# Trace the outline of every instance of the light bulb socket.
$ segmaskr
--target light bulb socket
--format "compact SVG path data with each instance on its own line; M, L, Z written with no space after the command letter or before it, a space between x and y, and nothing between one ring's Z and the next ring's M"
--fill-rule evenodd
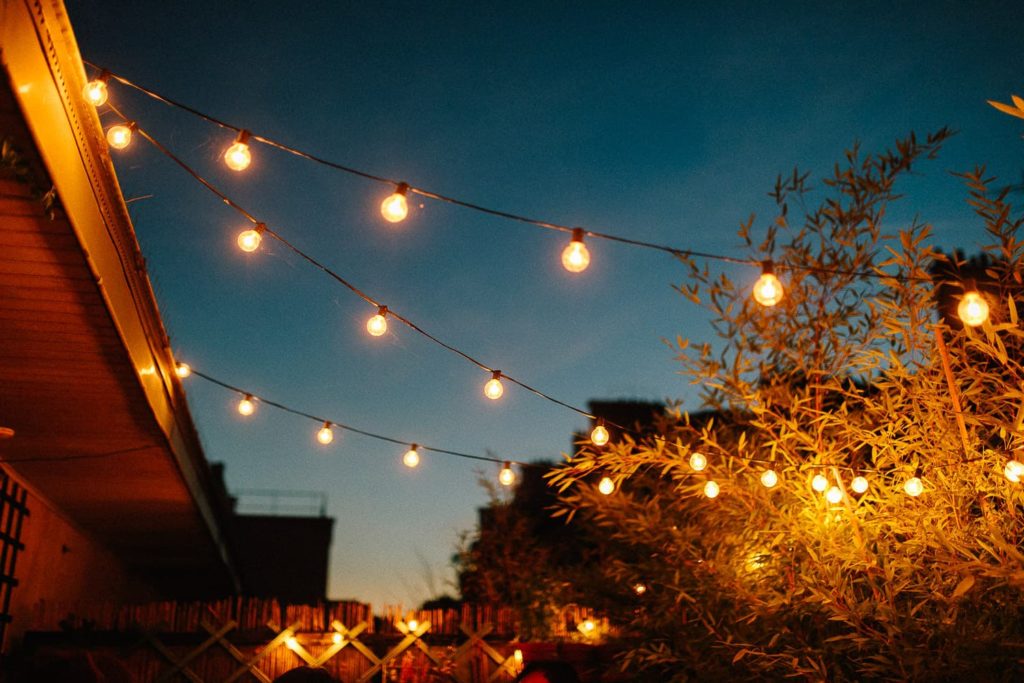
M774 275L774 262L770 259L762 261L762 273L766 275Z
M252 229L256 232L261 235L267 230L266 223L259 222L254 225Z
M111 75L107 69L102 69L98 75L94 80L96 80L106 84L108 83Z
M388 313L388 307L385 305L379 305L378 308L378 315L383 316L381 317L386 317Z
M582 243L584 238L584 228L573 228L571 234L571 242L577 242Z
M243 398L243 400L251 402L254 402L254 396L250 394L245 394Z
M511 469L511 462L509 461L504 461L503 466L503 470L507 470Z
M410 446L410 450L414 452L418 452L418 444L414 443L413 442Z
M493 370L492 373L492 380L495 380L500 381L502 377L502 374L500 370Z
M979 291L977 285L976 281L972 278L967 278L962 281L963 290L965 294L969 292L975 291Z
M406 196L408 191L410 187L406 182L401 182L397 184L394 194Z
M328 421L324 421L322 429L331 429L332 425L332 423Z
M238 133L235 140L235 144L248 144L248 140L250 139L251 135L250 131L243 129L239 129Z

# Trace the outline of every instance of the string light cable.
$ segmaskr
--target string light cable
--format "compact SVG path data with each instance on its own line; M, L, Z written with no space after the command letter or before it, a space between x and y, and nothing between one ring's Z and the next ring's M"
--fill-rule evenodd
M326 418L298 409L229 383L198 370L193 365L190 375L204 380L238 395L293 415L307 419L321 426L321 431L325 428L338 429L388 443L420 450L472 460L493 463L502 466L503 471L513 464L522 467L542 467L542 464L468 453L401 439L353 426L335 419Z
M247 141L255 141L332 169L368 180L393 187L398 194L412 193L425 198L450 204L478 212L544 229L573 235L573 243L581 243L582 236L660 251L681 258L698 258L761 268L766 261L750 258L743 258L656 243L531 217L522 214L496 209L424 188L342 164L252 132L248 128L230 123L145 87L95 64L85 61L89 66L98 71L108 80L114 80L168 106L174 107L222 128L233 131ZM773 263L774 267L791 271L820 272L857 277L879 279L893 279L893 275L880 270L851 270L796 263ZM931 278L906 275L899 280L929 282Z
M262 235L271 237L311 265L378 310L378 314L391 317L435 344L462 358L492 376L492 381L498 376L543 399L577 413L589 419L598 419L587 411L554 397L531 385L504 372L496 370L468 353L430 333L408 318L389 307L385 307L373 297L328 266L298 247L278 232L269 227L211 183L154 137L136 124L132 123L133 130L176 164L210 192L253 224L253 229L245 231L239 238L239 245L249 252L257 248ZM127 117L118 109L111 104L111 110L128 122ZM250 245L255 244L251 249L242 243Z

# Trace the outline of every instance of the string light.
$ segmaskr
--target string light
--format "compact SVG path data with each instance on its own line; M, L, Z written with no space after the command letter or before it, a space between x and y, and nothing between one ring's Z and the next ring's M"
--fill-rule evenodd
M600 481L598 487L598 491L602 494L606 496L612 494L615 490L615 484L610 477L604 476Z
M134 123L116 124L107 129L106 137L109 145L113 148L119 150L125 149L131 143L133 131L136 127Z
M768 469L763 472L760 477L760 480L763 486L770 489L776 486L779 480L777 473L773 469Z
M822 474L818 474L813 477L812 482L812 488L816 491L820 493L825 492L828 487L828 481L826 477Z
M506 461L503 466L499 474L499 482L506 487L512 486L514 484L516 477L510 462Z
M254 228L245 230L239 233L237 240L238 247L244 252L251 253L255 251L260 247L262 240L262 234L266 229L264 224L260 223Z
M317 440L320 444L327 445L331 443L334 439L334 434L330 422L325 422L322 428L318 431L316 436Z
M957 311L959 317L964 324L968 326L975 327L982 325L989 317L989 305L983 296L976 289L970 289L964 293L958 305Z
M578 273L583 271L589 266L590 260L590 256L589 251L583 243L584 232L582 228L573 228L572 233L571 240L568 246L562 251L561 260L564 268L568 271L574 273Z
M504 389L501 380L502 375L500 371L496 370L492 372L492 378L484 385L484 393L486 397L492 400L497 400L503 395Z
M913 497L919 497L923 492L923 484L921 480L917 475L907 480L904 485L904 491L909 495Z
M192 370L190 365L186 363L182 362L178 362L175 366L175 373L178 378L183 379L187 378L192 374Z
M103 70L97 78L90 81L83 87L83 95L87 102L95 107L102 106L108 99L108 87L107 82L109 78L109 73Z
M253 415L256 409L254 396L246 394L237 405L237 409L238 413L244 416L249 416Z
M692 469L697 472L703 471L706 467L708 462L706 456L699 452L693 452L689 459L689 464Z
M645 594L648 590L647 586L643 583L639 582L633 585L633 592L639 596Z
M590 436L591 441L594 445L599 447L607 444L610 438L610 434L604 424L603 420L599 419Z
M705 484L703 488L703 492L706 497L710 499L716 498L720 492L720 487L716 482L712 480L708 480Z
M774 273L774 268L772 260L765 260L762 265L763 269L762 274L753 287L753 296L756 301L763 306L770 307L775 305L781 301L784 291L781 283Z
M868 480L864 476L860 475L855 477L851 482L851 489L858 494L863 494L868 490L869 486Z
M827 490L826 497L827 501L831 504L837 504L841 501L843 496L842 491L838 486L834 485Z
M419 626L419 622L415 619L409 619L406 625L410 631L415 632Z
M343 637L341 633L335 632L332 636L332 642L336 645L340 645L343 641Z
M399 183L396 188L395 192L388 196L382 203L380 208L383 218L389 222L396 223L403 221L408 216L408 208L407 193L409 189L409 185L405 183Z
M233 144L228 147L223 156L226 165L232 170L239 172L245 170L250 166L252 158L248 142L251 134L246 130L240 130Z
M418 466L420 462L420 458L417 444L412 444L409 450L403 455L403 464L409 468L414 468Z
M1017 460L1011 458L1004 467L1004 475L1010 482L1019 483L1024 476L1024 464Z
M369 318L366 324L366 328L370 335L378 337L386 333L388 328L388 324L386 318L388 311L388 307L382 305L378 307L378 312Z

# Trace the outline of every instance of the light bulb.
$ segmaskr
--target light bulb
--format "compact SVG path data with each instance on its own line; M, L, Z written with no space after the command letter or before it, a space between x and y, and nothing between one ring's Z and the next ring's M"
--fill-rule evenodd
M596 446L602 446L608 443L610 436L606 427L599 421L592 431L590 436L592 443Z
M83 95L90 104L96 107L103 105L108 100L108 88L104 79L100 78L88 82L83 89Z
M829 503L833 504L837 504L841 501L843 496L842 491L838 486L833 486L828 489L826 494L826 498Z
M812 482L812 487L815 491L820 492L824 492L828 487L828 481L826 477L822 474L818 474L813 477Z
M180 379L184 379L188 377L192 374L192 370L189 364L182 362L177 362L175 368L175 373Z
M239 413L244 416L250 416L254 414L256 408L254 399L251 395L247 395L238 402L237 409Z
M262 241L262 236L259 230L255 229L248 229L238 234L237 241L237 245L242 251L250 253L256 251L259 247Z
M368 319L366 324L366 328L369 334L373 336L381 336L386 333L388 326L386 316L388 311L387 306L378 306L378 313Z
M982 325L989 318L989 307L984 297L977 290L972 290L964 293L957 308L958 316L965 325L975 327Z
M285 640L286 647L294 651L297 651L299 646L298 642L296 638L292 636L288 636Z
M585 633L591 633L596 629L596 625L593 620L587 619L580 625L580 629Z
M703 488L703 492L706 497L712 499L717 497L720 492L720 487L714 480L710 480L706 482Z
M590 258L589 251L583 243L583 230L579 228L575 228L572 232L571 240L569 244L563 251L561 257L563 267L568 271L574 273L581 272L587 268L590 262Z
M502 469L499 474L499 482L506 487L511 486L514 484L516 476L514 471L511 467L511 463L506 461Z
M923 482L916 476L907 480L904 485L904 490L909 496L916 497L921 495L923 491Z
M633 587L633 591L637 596L642 595L647 592L647 586L642 583L636 583Z
M868 490L869 486L868 480L863 476L856 476L851 483L851 489L858 494L863 494Z
M330 422L325 422L322 428L317 433L316 437L318 442L324 445L330 444L334 438L334 434Z
M501 375L500 371L492 371L492 378L484 385L484 393L486 397L492 400L498 400L503 394L504 388L501 381Z
M695 452L690 455L689 462L690 466L695 472L703 471L707 465L707 457L699 452Z
M772 488L778 484L778 475L773 469L767 469L761 475L760 480L763 486L767 488Z
M419 624L416 619L411 619L407 622L407 626L409 630L414 632L418 628Z
M1024 476L1024 464L1016 460L1009 460L1004 469L1004 476L1010 481L1014 483L1019 483Z
M397 187L395 192L387 197L381 204L381 213L384 219L392 223L397 223L402 221L408 216L408 204L406 195L409 187L406 183L400 183Z
M112 148L120 150L125 148L130 144L132 136L132 126L123 124L117 124L109 128L106 135L108 143Z
M782 299L784 290L781 283L775 275L771 261L765 261L763 264L763 271L753 288L753 297L761 305L770 307L775 305Z
M598 488L599 492L605 495L609 495L614 492L615 488L615 484L611 478L606 476L601 479L599 483Z
M418 453L418 448L416 444L413 444L403 457L403 463L406 467L413 468L417 467L420 461L420 457Z
M240 130L234 143L228 147L223 156L225 163L231 170L238 171L242 171L249 167L251 163L251 152L247 142L250 136L249 132L245 130Z
M335 632L332 636L332 640L335 645L340 645L343 641L343 637L341 633Z

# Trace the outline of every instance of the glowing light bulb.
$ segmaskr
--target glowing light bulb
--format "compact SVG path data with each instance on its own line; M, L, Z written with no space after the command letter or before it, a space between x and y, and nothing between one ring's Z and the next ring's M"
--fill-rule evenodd
M838 486L832 486L827 490L826 497L827 501L831 504L837 504L841 501L843 496L842 491Z
M231 170L238 171L242 171L249 167L252 158L250 149L247 143L250 136L249 132L245 130L240 130L234 143L228 147L223 156L225 163Z
M484 385L484 393L486 397L492 400L497 400L503 395L504 389L501 380L501 371L492 371L492 378Z
M708 480L704 486L703 491L704 495L708 498L712 499L717 497L720 492L720 488L718 484L712 480Z
M610 436L608 430L600 420L592 431L590 436L592 443L596 446L602 446L608 443Z
M297 651L298 647L298 642L296 638L292 636L288 636L285 640L286 647L293 651Z
M856 476L851 483L851 489L858 494L863 494L869 489L869 481L863 476Z
M343 637L341 633L335 632L332 637L333 644L340 645L343 641Z
M415 632L419 625L418 621L414 619L410 619L407 623L407 627L411 631Z
M707 465L707 457L701 453L695 452L691 454L689 461L689 466L695 471L699 472L704 470Z
M909 496L916 497L921 495L923 491L923 482L916 476L907 480L904 485L904 490Z
M176 364L175 371L176 374L180 379L184 379L188 377L192 374L192 370L189 364L183 362L179 362Z
M583 632L588 634L593 632L596 627L595 621L588 619L580 624L580 628Z
M83 96L93 106L98 107L106 103L108 96L108 88L105 79L101 77L88 82L83 89Z
M397 223L402 221L408 216L408 203L406 195L409 187L406 183L400 183L397 187L395 192L386 198L381 205L381 213L384 219L392 223Z
M763 271L753 288L753 297L760 304L767 307L776 305L783 297L784 290L782 285L774 273L772 261L765 261L763 264Z
M521 666L524 660L524 656L521 649L516 649L513 654L513 657L517 665Z
M250 253L256 251L259 247L262 241L261 229L247 229L239 233L237 239L237 245L242 251Z
M583 230L579 228L575 228L572 232L571 240L569 244L563 251L561 257L563 266L567 271L575 273L581 272L589 266L590 260L590 255L588 250L583 243Z
M815 491L820 492L824 492L828 487L828 481L826 477L822 474L818 474L813 477L812 482L812 487Z
M989 318L989 306L984 297L977 290L972 290L964 293L957 308L958 316L965 325L975 327L982 325Z
M368 319L366 326L368 333L373 336L381 336L386 333L388 326L386 318L388 310L386 306L379 306L378 313Z
M417 467L420 462L420 458L417 445L413 444L403 457L403 463L406 467L413 468Z
M599 483L598 488L599 492L605 495L609 495L614 492L615 488L615 484L611 478L606 476L601 479Z
M499 482L506 487L514 484L516 478L515 473L511 466L510 462L506 461L502 469L499 474Z
M253 415L256 409L255 400L251 395L247 395L238 402L237 409L239 413L244 416L249 416Z
M120 150L125 148L130 144L132 137L132 125L118 124L109 128L106 135L108 143L112 148Z
M1024 464L1016 460L1009 460L1004 469L1004 476L1010 481L1014 483L1020 483L1021 479L1024 478Z
M330 422L325 422L322 428L317 433L316 438L319 443L325 445L330 444L334 439L334 434Z
M767 469L761 475L760 480L763 486L767 488L772 488L777 485L779 479L777 473L771 469Z
M642 583L636 583L633 587L633 592L639 596L644 594L647 590L647 586Z

